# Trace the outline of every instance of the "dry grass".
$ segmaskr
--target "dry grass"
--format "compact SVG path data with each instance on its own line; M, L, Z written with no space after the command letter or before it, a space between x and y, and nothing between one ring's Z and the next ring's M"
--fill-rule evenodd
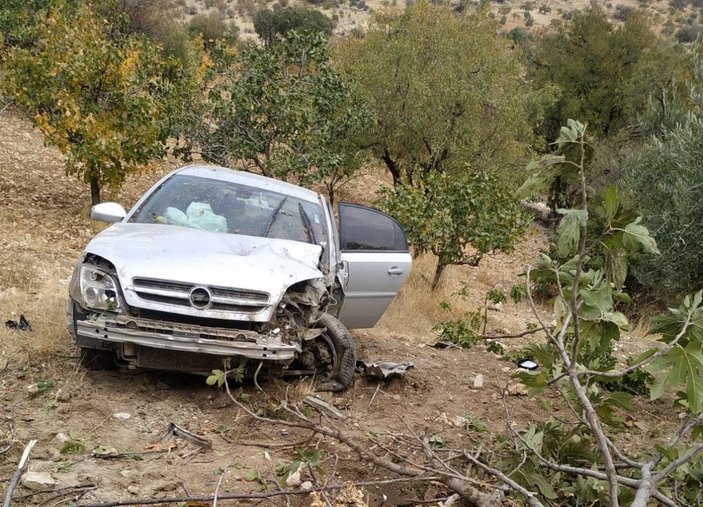
M431 291L431 284L436 264L436 257L432 255L422 255L414 259L411 273L398 295L391 304L379 323L378 327L392 332L406 334L427 341L427 337L434 334L431 327L439 320L458 317L465 312L483 309L486 293L495 287L508 294L513 285L521 282L519 275L544 246L546 242L545 235L535 226L513 254L490 256L483 259L479 267L459 266L448 266L436 289ZM524 331L527 320L532 320L530 310L523 304L512 308L510 314L502 313L499 317L489 315L489 328L501 329L506 328L511 331ZM460 298L455 294L463 284L467 284L467 298ZM442 301L451 303L451 310L447 311L439 308Z

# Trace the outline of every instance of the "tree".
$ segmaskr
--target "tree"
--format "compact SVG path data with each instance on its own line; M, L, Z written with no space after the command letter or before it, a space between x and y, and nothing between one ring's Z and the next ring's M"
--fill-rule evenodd
M336 59L340 69L360 83L373 115L373 124L361 141L361 146L371 148L375 156L384 163L396 183L414 184L432 171L462 172L479 169L513 177L522 167L535 142L532 129L541 107L549 98L549 86L537 93L523 79L524 72L508 41L498 34L498 25L484 12L454 14L450 7L421 0L398 15L378 15L365 36L346 40L340 46Z
M59 5L67 4L66 0L4 0L0 5L0 33L6 45L28 47L32 45L36 38L36 32L32 29L38 19L41 18L51 9ZM76 0L67 3L71 5L76 4Z
M703 60L700 55L700 48L695 48L695 77L690 83L689 94L680 94L673 86L662 102L652 101L648 113L643 115L641 127L644 131L656 135L623 164L620 185L629 194L651 229L663 253L662 257L638 256L634 266L634 274L641 283L663 295L673 295L691 292L700 287L703 280L703 262L700 257L703 246L703 204L700 197L700 185L703 180Z
M3 86L9 95L33 116L36 127L42 131L46 142L59 148L66 158L66 170L90 184L92 203L99 203L104 185L119 186L129 172L164 154L170 125L167 112L177 107L170 100L182 100L175 91L187 82L187 76L162 58L157 47L143 38L112 33L110 23L96 15L86 4L73 12L64 7L55 9L36 27L37 43L32 48L13 48L7 54Z
M334 190L358 169L364 154L349 140L364 130L368 116L352 85L329 65L326 37L319 33L299 33L292 31L279 43L267 48L250 45L238 53L233 64L214 64L224 72L213 77L214 83L208 98L206 120L190 132L190 141L206 160L247 170L256 170L267 176L297 180L300 184L307 185L324 181L333 200Z
M410 242L418 252L431 252L438 257L432 288L436 287L446 266L463 264L477 266L485 254L512 251L515 241L524 234L528 223L518 203L499 181L496 176L485 172L478 172L455 176L437 172L429 174L423 181L423 186L418 188L401 185L382 189L382 198L377 204L383 209L394 215L402 224Z
M545 33L534 41L529 54L531 78L540 86L555 84L560 88L559 98L550 109L540 130L548 140L554 139L567 118L581 118L588 123L591 133L598 136L609 136L632 123L636 115L643 109L650 94L660 96L662 90L686 73L685 66L685 52L659 41L644 14L640 12L631 13L622 25L616 26L610 23L605 12L598 8L593 8L575 14L570 22L562 24L556 33Z
M272 10L263 9L256 12L253 22L256 33L267 47L281 40L289 31L323 33L327 38L331 35L333 27L332 20L321 12L317 10L300 7L286 7Z
M211 47L216 41L223 40L229 43L235 42L237 35L237 27L234 23L226 24L221 13L214 11L209 14L197 14L189 21L188 30L192 36L201 36L207 48Z

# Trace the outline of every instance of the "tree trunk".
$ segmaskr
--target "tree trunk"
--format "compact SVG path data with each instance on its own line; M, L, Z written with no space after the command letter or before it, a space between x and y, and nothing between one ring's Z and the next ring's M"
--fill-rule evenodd
M101 190L100 185L98 180L96 176L91 176L89 181L90 185L91 197L91 201L93 206L101 202Z
M392 158L387 148L386 148L382 156L382 159L392 176L394 186L397 186L400 182L400 170L395 162Z
M431 288L434 291L436 288L447 265L443 263L440 258L437 265L432 283Z

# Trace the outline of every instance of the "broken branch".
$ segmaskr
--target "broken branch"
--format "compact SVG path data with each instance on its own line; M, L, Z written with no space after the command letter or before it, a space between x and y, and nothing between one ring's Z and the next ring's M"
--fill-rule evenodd
M11 503L13 493L22 474L26 468L31 451L36 444L38 440L30 440L30 441L25 448L17 467L12 477L7 489L2 507L9 507Z

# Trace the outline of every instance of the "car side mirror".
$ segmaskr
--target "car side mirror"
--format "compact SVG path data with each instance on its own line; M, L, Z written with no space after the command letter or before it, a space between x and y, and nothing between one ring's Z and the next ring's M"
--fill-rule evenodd
M126 215L126 211L120 204L112 202L103 202L92 207L90 215L92 219L110 223L114 223L122 221Z

